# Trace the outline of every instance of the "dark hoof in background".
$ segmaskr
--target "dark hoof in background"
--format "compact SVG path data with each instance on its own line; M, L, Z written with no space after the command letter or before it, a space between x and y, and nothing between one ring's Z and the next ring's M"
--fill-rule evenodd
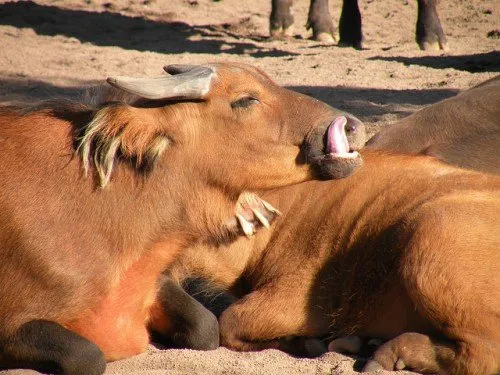
M352 41L340 40L338 44L338 47L349 48L354 48L358 50L363 50L362 41Z

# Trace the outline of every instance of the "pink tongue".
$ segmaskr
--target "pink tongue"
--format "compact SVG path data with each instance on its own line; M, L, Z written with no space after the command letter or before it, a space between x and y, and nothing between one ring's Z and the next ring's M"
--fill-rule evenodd
M344 128L347 121L346 116L339 116L331 123L327 131L327 152L337 154L344 154L349 152L349 146L347 138L345 132Z

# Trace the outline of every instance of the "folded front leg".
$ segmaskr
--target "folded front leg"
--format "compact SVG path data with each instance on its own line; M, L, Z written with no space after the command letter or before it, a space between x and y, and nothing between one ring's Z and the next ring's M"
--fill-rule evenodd
M256 351L270 348L279 349L295 355L306 356L312 356L308 339L290 339L290 337L315 337L323 335L328 332L328 316L317 311L308 311L307 294L306 290L294 290L284 287L287 283L280 281L275 284L253 292L232 305L222 314L220 319L221 345L237 351Z
M216 349L219 345L219 329L216 317L202 305L187 293L177 284L164 275L159 280L160 288L155 303L151 308L150 315L149 328L161 337L171 340L174 344L181 348L186 348L198 350L211 350Z

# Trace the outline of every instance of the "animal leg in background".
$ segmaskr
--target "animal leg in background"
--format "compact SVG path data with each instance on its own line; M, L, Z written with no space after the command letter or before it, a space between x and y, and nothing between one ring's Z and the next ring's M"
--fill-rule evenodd
M311 0L306 28L308 29L313 28L313 38L318 41L330 43L335 42L335 28L329 11L328 0ZM293 36L293 25L294 19L290 9L293 4L293 0L272 0L272 9L270 19L270 34L272 38L288 38Z
M331 43L335 43L335 28L329 10L328 0L311 0L307 23L306 28L308 29L313 28L313 39L323 42Z
M362 33L362 23L361 16L358 4L358 0L344 0L343 3L341 15L339 22L339 33L340 35L339 46L348 47L353 47L357 49L362 49L363 36Z
M422 50L434 50L438 51L441 50L448 51L449 49L447 39L443 31L436 8L437 0L418 0L418 15L416 27L416 40Z
M443 31L436 7L438 0L418 0L418 16L416 26L416 41L422 50L449 50L447 39ZM362 19L357 0L343 0L342 9L339 24L340 39L338 45L345 47L353 47L357 49L362 49L363 38L362 29ZM335 30L329 10L328 0L311 0L306 28L313 28L313 38L318 41L330 43L335 42ZM294 20L290 9L293 4L293 0L272 0L272 9L270 19L270 34L272 38L287 38L292 37Z
M270 17L270 34L272 38L276 38L291 37L293 34L293 24L294 20L290 8L293 3L293 0L272 0L272 9Z

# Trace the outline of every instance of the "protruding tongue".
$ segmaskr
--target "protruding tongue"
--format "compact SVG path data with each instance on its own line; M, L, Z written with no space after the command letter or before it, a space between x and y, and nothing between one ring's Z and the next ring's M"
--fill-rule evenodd
M347 138L345 132L345 127L347 120L345 116L340 116L335 118L328 128L327 133L327 153L336 154L344 154L349 153L349 146Z

